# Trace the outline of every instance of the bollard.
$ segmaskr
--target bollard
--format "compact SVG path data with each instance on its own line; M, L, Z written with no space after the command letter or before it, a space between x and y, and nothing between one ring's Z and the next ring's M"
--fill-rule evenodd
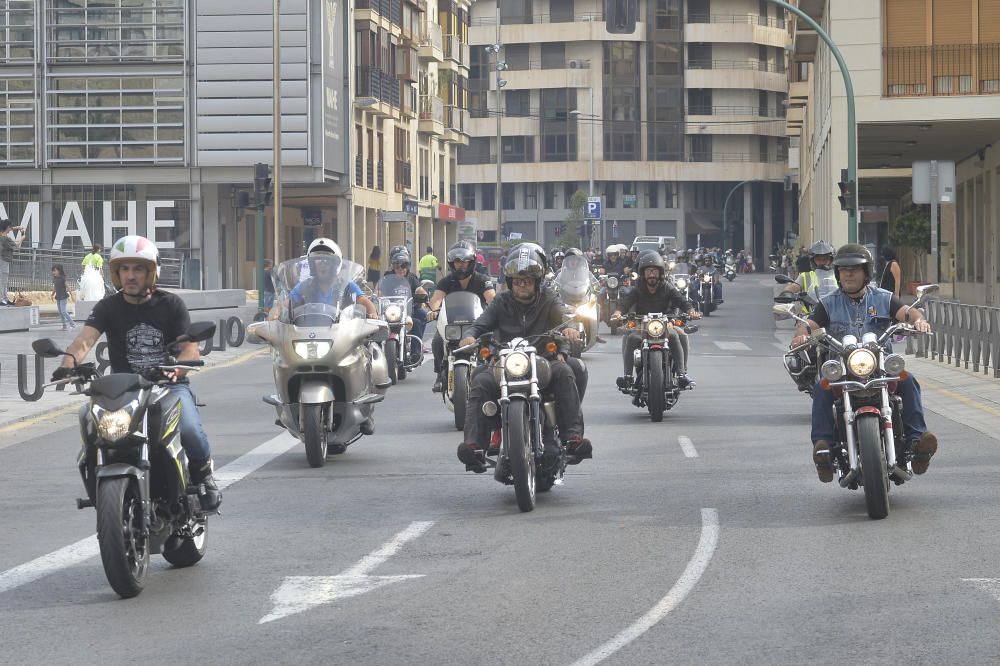
M32 393L27 393L26 389L27 379L27 355L23 354L17 354L18 376L18 391L21 398L26 401L38 401L42 396L44 392L43 386L45 382L44 377L44 359L37 355L34 356L35 388Z

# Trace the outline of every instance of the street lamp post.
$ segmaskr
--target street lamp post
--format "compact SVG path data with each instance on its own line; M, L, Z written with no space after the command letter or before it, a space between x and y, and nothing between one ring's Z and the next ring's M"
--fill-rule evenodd
M727 195L724 202L723 215L723 238L722 247L723 253L727 249L728 231L728 206L731 196L744 185L753 182L757 182L754 180L745 180L734 186Z
M272 73L273 83L273 176L274 226L273 234L274 246L274 265L277 266L279 259L279 245L282 202L281 189L281 95L280 90L281 84L280 17L280 0L273 0L273 69Z
M501 40L501 17L500 0L496 1L496 42L492 45L485 47L485 51L489 54L495 54L496 112L496 192L495 199L497 215L497 233L502 236L503 230L503 212L502 167L503 163L502 152L502 126L503 108L501 98L501 90L508 82L502 78L502 72L508 68L507 63L500 58L500 51L502 47Z
M589 88L590 96L590 113L589 117L590 123L589 168L589 182L588 197L595 197L594 178L594 165L595 145L594 128L596 121L594 102L594 90L592 86ZM570 115L576 116L578 119L584 115L579 110L575 109L570 111ZM591 236L587 239L591 241L591 246L593 245Z

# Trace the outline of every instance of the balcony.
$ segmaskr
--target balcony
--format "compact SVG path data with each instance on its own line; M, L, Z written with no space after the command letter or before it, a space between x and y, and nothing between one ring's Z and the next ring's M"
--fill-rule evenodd
M424 27L424 31L420 38L418 48L418 58L424 61L442 63L444 60L442 30L438 24L428 22Z
M388 20L394 25L400 27L402 26L402 6L399 0L356 0L355 11L366 11L372 14L376 14Z
M559 63L549 63L549 67L545 67L539 62L533 62L527 63L527 68L512 68L506 72L505 78L509 81L504 90L532 90L546 88L584 88L590 86L592 81L592 75L590 71L590 61L581 59L574 59Z
M903 47L883 49L883 96L888 97L975 95L1000 95L1000 43L984 44Z
M435 96L422 95L419 102L420 106L418 132L424 133L436 136L443 136L444 132L444 105L443 100Z
M356 66L356 96L361 97L370 97L398 108L400 107L400 83L398 79L387 73L370 66Z
M809 94L809 81L802 81L800 82L793 82L789 84L789 90L788 99L790 108L806 106Z
M467 121L468 111L456 105L447 105L445 108L445 131L443 140L447 142L462 144L467 145L469 141L469 137L467 129L468 119Z
M684 84L686 88L743 89L767 90L777 92L787 92L788 82L783 65L760 61L753 57L741 60L687 60Z
M602 12L582 12L573 14L538 14L521 17L504 17L501 21L501 44L526 44L548 42L614 41L644 41L646 37L646 23L637 22L635 32L631 34L612 35L607 30ZM496 16L487 16L474 20L469 30L469 43L477 45L494 43L496 39Z
M772 17L761 17L755 14L689 14L685 30L685 42L750 43L781 47L785 45L788 36L786 31L784 18Z
M444 55L443 68L459 73L460 69L468 70L470 60L469 45L463 42L455 35L444 35L443 40L443 51Z
M501 17L501 25L547 24L552 23L585 22L604 22L604 12L582 12L571 14L536 14L517 16L509 16ZM473 20L471 24L473 27L486 26L496 26L496 16L487 16Z

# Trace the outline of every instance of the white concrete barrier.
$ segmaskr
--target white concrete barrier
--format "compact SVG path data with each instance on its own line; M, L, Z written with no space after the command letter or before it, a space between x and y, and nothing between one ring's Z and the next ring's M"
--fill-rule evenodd
M29 306L25 307L0 307L0 333L24 331L28 331L30 326L38 324L39 318L39 308L36 306Z
M168 289L168 291L177 295L183 300L189 311L222 309L244 307L247 303L246 291L240 289L208 290L204 291ZM75 304L74 321L86 321L96 301L80 301Z

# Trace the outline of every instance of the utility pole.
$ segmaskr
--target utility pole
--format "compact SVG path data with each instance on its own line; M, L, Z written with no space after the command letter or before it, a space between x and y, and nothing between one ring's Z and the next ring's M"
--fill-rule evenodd
M274 252L273 265L277 266L280 255L280 232L282 212L281 179L281 63L280 40L280 0L273 0L273 71L272 75L273 81L273 173L274 227L273 234Z
M502 234L503 226L503 209L502 168L503 162L502 151L502 127L503 107L501 99L501 90L508 82L502 78L502 71L507 70L507 63L500 58L501 41L501 0L496 0L496 41L494 45L485 49L495 54L496 109L496 191L497 231L498 235Z

